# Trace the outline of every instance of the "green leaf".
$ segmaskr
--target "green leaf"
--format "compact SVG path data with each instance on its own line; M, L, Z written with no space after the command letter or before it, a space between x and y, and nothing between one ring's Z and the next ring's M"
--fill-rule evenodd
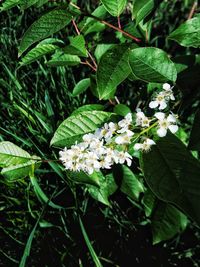
M136 20L136 24L138 24L143 20L151 13L155 6L155 0L135 0L133 4L132 14L133 16Z
M15 165L28 162L31 158L30 154L24 150L12 143L8 141L2 141L4 142L0 142L0 167L7 167L11 165Z
M196 112L192 128L189 141L189 145L188 146L190 150L193 150L200 151L200 110L199 108L197 112Z
M158 200L151 190L149 188L145 191L144 196L142 200L142 204L144 205L144 211L146 216L149 217L152 213L157 201L158 201Z
M138 180L134 174L127 166L123 165L122 167L123 171L123 176L121 185L120 190L124 193L131 198L135 200L138 200L140 193L144 192L144 189L142 183Z
M88 55L87 50L85 44L85 40L83 36L81 35L77 35L79 36L69 38L70 42L70 45L65 47L66 48L63 48L64 53L74 55L85 57L89 56Z
M142 154L141 166L144 173L145 178L150 188L158 198L164 201L171 203L175 205L189 216L200 225L200 208L199 204L200 200L200 187L199 178L200 168L200 164L197 159L193 157L182 142L175 136L169 133L165 138L160 139L154 147L153 145L150 152Z
M99 173L95 172L94 173L90 175L81 171L79 172L77 172L69 171L67 169L66 173L68 178L74 182L78 183L89 184L94 186L98 186L99 188L100 184L100 180L99 176L100 177Z
M110 119L113 114L114 113L110 113L101 111L87 111L83 112L76 115L72 115L62 123L61 124L56 131L51 141L51 145L62 147L69 146L75 143L75 141L79 141L81 140L83 135L94 131L104 123Z
M1 7L0 8L1 11L5 11L10 9L20 4L22 0L7 0L3 2Z
M37 60L41 57L45 55L54 52L57 48L58 50L58 46L51 44L39 44L24 56L21 60L20 65L23 66L31 63Z
M31 173L31 172L34 165L34 169L37 169L40 165L40 164L36 162L42 160L38 157L31 157L35 159L34 160L30 160L25 163L20 164L16 165L12 165L8 167L6 167L1 170L1 174L5 177L8 182L14 182L18 180L18 179L22 179L26 177Z
M123 104L117 104L114 108L114 113L116 113L116 114L124 117L129 113L131 113L131 111L129 107Z
M74 112L70 115L76 115L84 111L96 111L94 110L99 111L97 110L101 111L104 110L104 106L100 104L86 104L88 105L84 105L80 107L73 111Z
M109 198L110 194L111 195L117 190L117 186L115 182L114 178L112 174L105 177L99 171L99 180L100 186L99 188L94 186L87 186L89 192L92 197L98 201L104 204L109 206L110 205L108 197Z
M61 66L74 66L80 64L80 62L81 62L79 57L75 55L71 55L63 54L63 52L58 50L52 57L49 61L46 62L47 65L52 67Z
M162 241L168 240L169 239L175 236L175 235L184 231L187 225L187 217L173 206L169 204L165 203L161 201L157 201L156 206L153 212L151 227L152 226L153 239L153 243L154 245Z
M127 78L130 73L130 68L128 64L129 46L122 44L124 45L119 45L113 48L108 50L102 57L99 64L97 71L97 89L98 97L101 99L107 99L112 98L116 90L116 87Z
M185 47L193 47L198 48L200 45L200 15L198 14L197 16L189 20L182 24L174 31L167 37L177 42L181 45Z
M101 58L107 51L117 45L115 44L98 44L95 50L94 54L98 62L99 62Z
M84 79L78 82L74 88L72 94L74 97L82 93L88 89L90 85L90 80L91 79L87 78L85 79Z
M147 82L151 82L162 83L169 81L175 82L177 77L177 73L175 65L169 58L167 54L162 50L157 48L150 47L147 47L143 48L139 48L133 49L130 53L129 61L133 74L138 78Z
M127 0L101 0L102 3L106 9L112 16L116 16L116 17L120 16L120 15L123 11L124 10L127 3Z
M40 17L38 20L33 23L25 33L22 39L20 44L19 53L20 55L27 50L30 46L36 42L41 40L47 37L60 30L70 23L71 19L72 18L70 14L68 14L66 9L61 8L57 8Z
M105 25L98 21L97 21L93 18L87 18L83 28L82 27L82 31L86 37L87 34L98 32L104 31L103 30L105 29ZM92 13L93 17L94 16L101 19L105 19L107 12L103 5L102 5L98 7Z

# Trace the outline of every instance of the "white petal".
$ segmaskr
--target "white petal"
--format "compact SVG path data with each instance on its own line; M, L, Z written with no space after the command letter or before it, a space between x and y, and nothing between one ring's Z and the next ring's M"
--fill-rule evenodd
M171 88L170 84L166 83L163 84L163 89L167 91L171 89Z
M127 165L130 167L132 163L132 160L128 158L126 158Z
M138 143L137 142L134 146L134 150L138 151L138 150L142 149L142 144Z
M134 132L130 131L132 130L127 130L126 133L128 137L130 137L134 135Z
M125 116L126 117L124 118L130 122L132 122L132 115L133 114L129 113Z
M171 93L170 98L173 102L175 99L174 95L172 94Z
M178 126L176 125L171 125L168 127L169 129L172 133L176 133L178 130Z
M155 145L156 143L151 139L146 139L146 143L151 146L151 145Z
M176 121L176 119L174 115L170 114L169 114L167 118L167 121L170 122L175 123Z
M115 143L118 144L123 144L124 142L124 140L122 136L118 136L115 140Z
M158 102L156 101L152 101L149 103L149 107L153 109L157 107L158 107Z
M157 132L157 133L159 137L163 137L166 136L167 132L167 130L163 127L162 127L158 129Z
M164 101L166 100L164 100L160 102L160 105L159 110L162 110L166 108L167 106L166 102Z
M154 115L157 119L162 121L162 119L163 121L165 117L165 113L161 112L156 112L158 113L154 113L156 114Z

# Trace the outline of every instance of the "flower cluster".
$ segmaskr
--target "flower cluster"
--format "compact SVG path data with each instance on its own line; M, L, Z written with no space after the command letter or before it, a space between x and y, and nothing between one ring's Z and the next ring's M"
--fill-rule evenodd
M60 158L66 169L73 171L83 171L91 175L95 171L100 171L100 169L110 169L113 164L122 164L126 163L129 167L132 162L132 157L128 152L129 145L139 139L143 142L139 143L135 143L134 148L135 151L141 150L147 153L151 148L151 146L156 144L153 140L146 136L152 128L156 128L157 135L160 137L164 137L167 133L168 128L173 133L177 132L178 129L176 116L172 113L168 114L159 111L155 113L153 117L148 118L141 109L137 109L135 115L135 120L133 124L132 114L128 113L122 120L117 123L109 122L111 123L105 123L102 128L98 128L94 133L85 134L81 143L77 143L69 149L65 148L60 153ZM169 84L165 83L163 86L163 90L157 94L154 100L149 103L149 107L152 109L164 110L170 100L175 100L172 88ZM131 130L134 128L137 129L135 133ZM136 132L139 127L140 133Z
M127 163L128 166L130 166L132 162L132 157L127 151L127 146L131 143L131 139L134 134L130 129L132 122L132 116L130 112L126 117L117 123L109 122L111 123L105 123L103 127L96 130L94 134L93 133L85 134L83 137L83 142L74 145L69 149L66 148L62 151L60 151L60 159L64 165L66 169L73 171L83 171L91 175L94 171L98 171L101 169L110 169L113 164L122 164Z

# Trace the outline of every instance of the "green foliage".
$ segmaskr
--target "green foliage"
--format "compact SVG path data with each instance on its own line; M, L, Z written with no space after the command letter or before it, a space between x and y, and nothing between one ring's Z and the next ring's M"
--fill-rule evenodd
M38 41L42 40L60 30L69 24L71 20L72 16L68 13L66 8L57 8L40 17L40 18L31 25L22 38L19 49L19 53L20 55L26 51L30 46Z
M199 191L199 178L200 164L198 160L194 158L181 141L176 137L168 133L168 136L163 139L158 140L156 146L148 153L143 153L142 158L141 164L144 174L146 180L149 186L159 199L167 202L172 203L178 207L199 224L200 222L198 201L200 196Z
M113 94L114 95L118 85L126 79L130 73L130 69L128 65L129 46L125 45L121 45L108 50L101 58L98 68L97 73L97 89L98 97L101 99L107 99L112 98Z
M61 124L56 131L51 141L51 145L61 147L69 146L75 143L75 141L80 141L83 135L94 131L99 127L105 122L109 120L113 114L111 113L100 111L84 111L86 112L81 112L76 115L73 115L61 123Z
M74 97L75 96L76 96L82 93L87 90L90 85L90 79L88 78L86 78L78 82L74 88L72 93Z
M177 77L177 73L175 65L169 58L167 54L162 50L157 48L149 47L145 47L147 48L137 48L132 50L130 54L129 61L131 68L131 69L133 73L137 78L147 82L151 82L162 83L169 81L175 82Z
M200 25L200 14L197 15L197 16L187 21L179 26L176 30L171 33L170 34L168 38L173 40L177 42L181 45L187 47L193 47L198 48L200 45L200 35L199 31Z
M160 201L157 201L156 206L153 212L152 221L153 244L156 244L162 241L163 241L167 240L171 238L175 235L182 232L186 228L187 224L187 217L173 206Z
M155 0L134 0L133 3L133 9L132 14L133 16L136 20L136 24L138 24L148 16L154 8L156 3L155 4Z
M189 143L188 145L190 150L194 150L199 151L200 149L200 138L199 140L200 132L200 111L199 108L197 112L196 112L192 128L190 136Z
M139 198L140 192L141 194L144 190L144 188L142 184L134 174L127 166L123 166L123 176L120 189L121 191L131 198L138 200Z
M113 16L120 16L120 15L123 11L126 5L127 1L128 0L101 0L102 3L110 14Z

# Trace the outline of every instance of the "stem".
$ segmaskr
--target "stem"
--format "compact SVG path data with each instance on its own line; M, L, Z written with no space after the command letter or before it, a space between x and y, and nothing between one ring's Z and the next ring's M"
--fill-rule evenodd
M74 4L70 2L69 3L69 4L77 9L85 16L90 17L94 19L111 28L122 33L124 35L130 38L136 42L138 43L142 41L129 33L123 30L119 27L117 27L108 22L105 21L91 14L89 14L85 12L82 10L81 9L81 8ZM120 24L119 26L121 26Z
M151 129L155 127L158 123L157 120L156 122L152 124L152 125L145 129L141 132L138 134L138 136L132 141L134 142L142 135L147 132Z
M72 19L72 23L76 31L77 35L80 35L80 32L74 19Z
M193 16L198 5L197 1L196 0L193 4L193 5L188 16L187 20L191 19Z
M121 28L120 16L117 17L118 21L118 28L121 29L122 27Z

